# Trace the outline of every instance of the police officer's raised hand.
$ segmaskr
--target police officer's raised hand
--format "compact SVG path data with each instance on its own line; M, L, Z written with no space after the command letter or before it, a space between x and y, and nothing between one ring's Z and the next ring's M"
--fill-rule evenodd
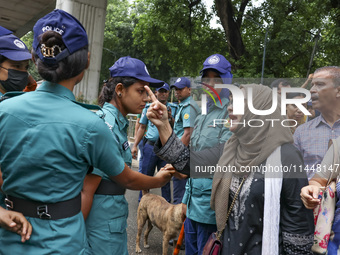
M172 129L168 120L168 114L167 107L163 104L159 102L151 90L148 86L145 86L145 88L150 97L152 102L146 114L147 118L157 127L159 133L159 137L161 141L162 144L164 145L168 139L171 135L172 131Z
M158 128L158 127L165 126L168 122L168 111L166 106L160 102L158 100L151 90L148 86L144 86L148 94L151 99L151 104L146 114L147 118Z
M26 242L24 241L29 240L32 232L32 226L22 214L18 212L5 210L4 208L0 207L0 226L8 230L16 233L20 235L21 235L21 242Z

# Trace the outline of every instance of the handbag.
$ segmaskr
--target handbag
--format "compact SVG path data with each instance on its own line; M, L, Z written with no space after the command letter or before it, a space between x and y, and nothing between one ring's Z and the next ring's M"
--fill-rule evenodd
M217 231L212 233L209 237L208 240L205 245L203 250L202 255L221 255L222 245L223 247L222 242L220 239L224 230L224 227L221 231ZM236 201L238 195L244 182L246 177L244 177L236 192L231 205L229 209L227 214L226 223L227 223L229 216Z
M328 179L326 187L324 189L320 189L319 196L318 198L321 199L320 204L313 210L315 227L314 236L314 240L312 248L312 251L318 254L326 254L327 250L328 243L330 239L331 235L331 231L334 218L336 201L336 196L335 198L336 190L336 177L338 173L334 170L339 166L338 145L335 139L332 139L334 151L333 156L332 172Z

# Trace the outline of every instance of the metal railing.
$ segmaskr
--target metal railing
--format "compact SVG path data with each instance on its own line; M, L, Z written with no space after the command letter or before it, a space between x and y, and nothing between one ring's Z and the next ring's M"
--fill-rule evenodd
M127 134L129 142L134 142L135 136L134 138L135 132L135 127L137 119L137 114L128 114L127 116L129 123Z

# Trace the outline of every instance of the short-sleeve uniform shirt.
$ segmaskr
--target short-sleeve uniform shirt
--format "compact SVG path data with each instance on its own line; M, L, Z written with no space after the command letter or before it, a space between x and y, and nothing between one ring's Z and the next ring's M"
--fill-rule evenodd
M179 103L179 108L175 117L174 132L180 140L184 133L184 128L193 127L194 127L194 122L196 118L200 113L200 109L196 102L190 97L187 98Z
M111 177L120 174L125 166L118 149L118 145L110 130L103 120L94 113L73 102L75 98L70 90L58 84L45 82L35 91L3 101L0 107L0 162L4 180L2 188L6 194L21 198L40 202L53 203L70 199L78 195L82 189L83 181L89 166L97 167ZM0 254L4 253L1 248L5 249L7 254L42 254L42 250L45 254L83 254L85 250L86 238L84 221L81 212L74 216L58 220L45 220L37 218L29 218L34 230L29 242L22 245L16 235L0 228Z

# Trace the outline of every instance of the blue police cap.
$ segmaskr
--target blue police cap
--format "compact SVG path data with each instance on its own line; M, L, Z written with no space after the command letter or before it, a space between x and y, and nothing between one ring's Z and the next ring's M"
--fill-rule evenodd
M132 77L149 83L151 87L161 87L164 83L163 81L152 78L150 76L146 66L143 61L140 60L129 56L124 56L126 57L122 57L115 62L113 66L109 68L111 78L112 77Z
M185 77L180 77L180 79L179 77L173 85L171 85L171 88L177 87L176 88L182 89L186 87L190 88L191 87L191 83L189 79Z
M20 39L12 34L8 34L10 35L6 35L0 36L0 55L2 55L7 58L14 61L20 61L27 60L31 59L32 56L27 47Z
M204 71L204 70L211 69L213 69L219 72L221 78L230 78L232 77L231 72L231 65L229 61L223 56L219 54L213 54L206 59L203 64L203 68L200 72L202 76Z
M170 88L168 84L164 82L163 86L160 87L155 90L158 91L161 89L164 89L168 91L170 90Z
M65 58L70 55L88 45L88 39L85 28L83 26L77 19L68 13L64 11L59 9L55 9L55 10L46 15L42 18L38 20L33 29L34 35L33 48L39 57L44 63L49 64L54 64ZM41 44L40 45L41 35L47 31L54 31L60 34L64 43L66 48L55 57L47 56L42 53Z

